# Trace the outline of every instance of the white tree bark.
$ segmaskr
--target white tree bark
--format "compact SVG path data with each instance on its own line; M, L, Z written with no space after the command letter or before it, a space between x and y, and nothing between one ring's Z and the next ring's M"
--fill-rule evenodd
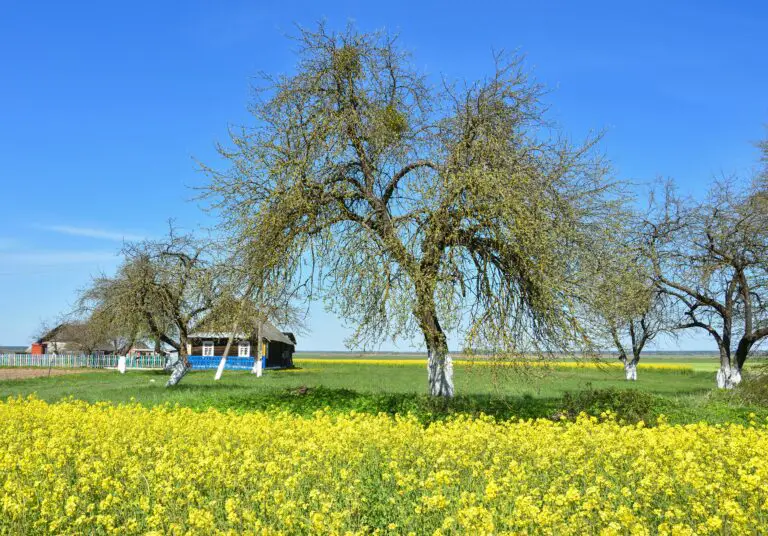
M627 381L637 381L637 361L626 361L624 365L625 372L625 376Z
M430 350L428 353L428 381L430 394L435 396L454 397L453 369L452 360L450 355L437 352Z
M170 377L166 384L166 388L167 387L175 386L184 377L191 367L185 365L183 359L179 358L172 367L172 372Z
M732 367L731 372L731 381L733 386L739 385L741 383L742 379L741 371L740 369L736 367Z
M226 363L227 360L226 353L221 359L219 364L217 368L217 371L215 375L215 381L217 381L221 379Z
M726 364L722 364L716 375L716 381L718 389L732 389L742 381L741 371L737 368Z

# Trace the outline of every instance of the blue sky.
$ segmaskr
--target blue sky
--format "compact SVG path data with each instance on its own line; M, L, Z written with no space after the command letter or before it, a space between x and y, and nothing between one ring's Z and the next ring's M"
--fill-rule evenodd
M768 12L767 2L396 2L146 2L29 2L6 0L0 4L0 261L0 344L27 344L39 323L67 309L93 273L114 271L121 240L161 235L169 217L188 230L214 223L194 201L192 187L203 182L194 159L216 165L215 142L226 141L228 124L248 123L249 84L257 71L290 72L294 65L293 44L285 38L297 24L309 26L322 19L338 29L352 19L363 30L384 28L400 34L400 43L412 51L414 63L430 76L472 79L490 72L492 50L523 50L536 78L549 88L550 117L577 138L603 128L607 132L603 146L620 178L649 182L660 176L675 178L684 192L696 195L711 177L724 172L749 174L758 158L752 143L765 136L768 117ZM300 349L342 349L346 330L318 304L311 309L310 332L300 342ZM710 349L712 345L704 336L688 336L662 347L676 349Z

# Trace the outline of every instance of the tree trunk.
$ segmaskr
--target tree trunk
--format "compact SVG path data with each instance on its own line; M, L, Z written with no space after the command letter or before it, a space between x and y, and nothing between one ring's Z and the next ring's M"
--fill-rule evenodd
M736 365L740 372L749 355L752 347L755 344L753 339L747 335L743 336L738 345L736 351L735 359Z
M229 334L227 342L214 378L215 382L221 379L226 363L228 357L235 337L238 326L239 321L236 319Z
M729 353L726 348L720 348L721 360L721 364L720 368L716 374L716 381L718 389L732 389L741 382L741 368L738 364L732 365Z
M637 368L638 360L633 359L631 360L625 360L624 363L625 376L627 381L637 381Z
M165 386L168 387L176 386L191 368L189 363L187 349L187 339L185 335L181 337L179 352L179 358L171 368L171 375Z
M254 365L250 373L256 374L257 377L261 377L263 369L262 356L262 336L261 338L262 325L261 321L258 321L256 329L256 348L254 354Z
M166 387L171 387L177 385L190 369L189 364L180 358L174 364L171 368L171 375L169 379L166 384Z
M453 369L452 359L448 352L447 345L436 348L432 348L428 349L428 381L430 396L454 397Z
M452 359L448 354L447 338L438 320L433 295L433 289L416 286L416 300L417 304L414 313L424 336L428 354L427 370L428 374L428 388L431 396L453 397L454 392Z

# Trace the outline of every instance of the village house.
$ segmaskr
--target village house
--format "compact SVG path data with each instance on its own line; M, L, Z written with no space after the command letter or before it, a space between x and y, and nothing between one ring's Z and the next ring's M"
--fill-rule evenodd
M279 331L272 323L266 321L261 324L261 356L266 358L265 368L284 368L293 366L293 355L297 341L292 333ZM230 334L225 332L209 331L200 331L189 334L188 355L206 358L223 357ZM227 357L251 358L258 354L256 325L249 331L236 333L231 347Z
M84 324L75 322L60 324L37 339L27 348L25 353L36 355L50 354L63 355L79 354L100 355L113 355L125 352L126 356L135 358L154 355L156 351L140 341L136 342L126 352L125 347L121 348L116 347L117 343L99 342L88 336L88 331L84 329Z
M83 337L82 328L82 324L76 323L62 323L47 332L33 342L27 349L27 353L34 355L51 354L81 354L86 353L94 355L110 355L115 353L114 347L106 343L92 343Z

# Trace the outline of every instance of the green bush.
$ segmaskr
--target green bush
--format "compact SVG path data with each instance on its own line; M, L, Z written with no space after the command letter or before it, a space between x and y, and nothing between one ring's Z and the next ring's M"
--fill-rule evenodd
M566 417L573 419L582 412L599 417L603 412L611 412L620 420L630 423L635 423L642 421L649 423L654 422L657 416L656 408L658 401L656 396L646 392L632 389L622 390L613 388L605 389L594 389L590 388L574 393L565 393L562 400L563 406L562 410Z
M764 406L768 406L768 365L761 364L757 367L752 369L748 375L745 374L743 381L732 393L744 403Z

